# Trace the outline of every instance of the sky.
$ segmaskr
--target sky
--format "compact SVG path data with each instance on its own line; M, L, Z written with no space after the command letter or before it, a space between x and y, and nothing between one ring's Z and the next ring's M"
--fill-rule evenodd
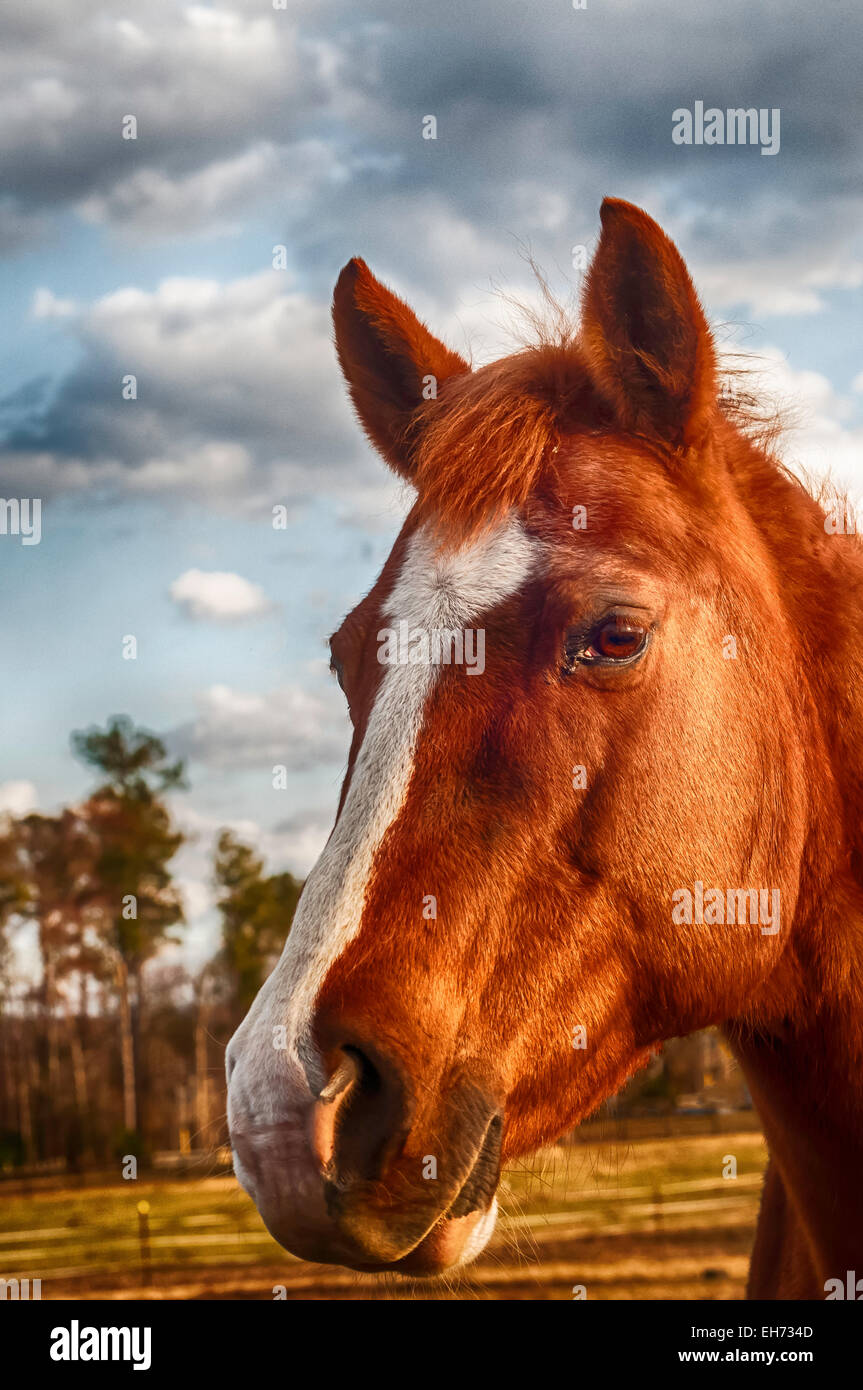
M327 669L326 639L374 581L410 504L409 489L386 473L351 416L333 352L328 305L340 267L359 254L455 349L481 363L513 349L511 298L537 303L532 256L560 298L576 300L606 194L639 203L666 228L686 258L723 350L752 353L754 378L767 397L790 412L784 459L863 498L863 83L863 10L856 1L731 0L719 7L680 0L589 0L578 10L570 0L439 0L429 7L374 0L241 0L191 5L165 0L138 5L21 0L0 23L0 498L41 499L41 541L0 534L4 692L0 725L0 811L51 810L86 795L92 777L70 754L70 732L125 712L187 759L190 787L171 801L188 841L175 862L188 913L190 955L201 960L216 941L209 862L218 829L229 825L263 853L268 869L307 873L331 828L350 738L344 701ZM758 145L679 145L672 138L674 111L703 106L780 111L779 151L765 156ZM286 787L273 789L275 765L287 768ZM136 399L123 398L127 377L136 378ZM134 661L123 657L129 635L138 643Z

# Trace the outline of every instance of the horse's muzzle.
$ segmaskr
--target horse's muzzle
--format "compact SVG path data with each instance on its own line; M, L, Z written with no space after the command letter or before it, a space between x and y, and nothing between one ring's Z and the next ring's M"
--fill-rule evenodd
M268 1229L283 1246L301 1258L369 1271L391 1270L413 1275L430 1275L470 1260L484 1247L494 1227L503 1125L500 1106L462 1070L448 1078L431 1106L418 1104L416 1089L404 1068L379 1048L351 1036L325 1053L329 1079L316 1095L299 1086L288 1097L289 1111L275 1122L257 1123L249 1100L254 1093L240 1059L231 1076L230 1123L237 1176L255 1202Z

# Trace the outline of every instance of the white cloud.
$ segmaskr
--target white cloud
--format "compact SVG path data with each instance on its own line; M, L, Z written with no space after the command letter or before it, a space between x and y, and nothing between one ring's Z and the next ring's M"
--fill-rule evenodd
M32 782L24 780L11 780L0 784L0 812L7 812L14 816L22 816L28 814L36 808L38 799L36 789Z
M214 685L199 698L200 712L194 720L178 728L170 736L172 747L181 755L216 768L239 770L284 765L291 773L319 768L319 764L343 761L349 746L348 722L343 703L332 689L316 694L296 686L283 686L265 694L241 692L224 685Z
M357 492L380 476L362 460L368 457L351 417L332 345L328 308L290 287L287 274L270 270L227 283L190 277L165 279L153 292L126 286L80 309L42 289L33 307L41 316L62 317L82 356L39 426L44 446L35 454L11 450L3 457L3 480L23 472L37 473L45 486L77 488L89 469L92 482L120 492L178 494L251 509L304 498L317 491ZM138 377L138 399L122 401L118 383L130 370ZM118 382L117 392L106 391L105 380Z
M319 857L332 830L336 809L335 804L330 812L316 810L300 812L281 823L262 838L269 859L277 863L283 863L298 877L305 878Z
M833 289L853 289L863 285L863 261L846 249L830 246L825 237L813 246L793 248L785 253L749 257L728 262L702 265L695 273L699 289L706 301L715 306L745 305L749 314L761 318L783 315L809 315L822 312L826 306L822 292Z
M223 622L235 622L257 617L269 612L273 606L261 587L235 573L223 571L204 571L191 568L173 581L169 591L172 599L192 617Z
M78 211L84 221L99 225L110 224L118 225L140 237L165 237L204 228L211 237L238 230L243 220L234 216L248 211L249 201L277 175L278 163L274 147L265 144L253 147L230 159L214 161L202 169L174 177L158 168L146 167L121 180L106 194L93 194L79 204Z
M78 307L74 300L57 298L50 289L42 287L35 291L31 307L31 316L35 319L64 319L73 317L78 311Z
M226 828L243 842L250 845L263 860L267 874L286 870L303 880L318 858L331 831L336 812L336 798L334 793L332 806L299 810L271 829L265 829L255 818L220 815L179 802L173 806L177 822L188 837L173 864L183 887L190 885L187 904L197 917L204 917L211 909L216 897L211 884L214 845L220 832Z
M813 479L828 479L859 502L863 502L863 425L856 422L857 403L837 392L828 378L818 372L793 368L780 348L771 346L760 352L747 373L747 388L763 400L775 403L786 421L779 452L785 464Z

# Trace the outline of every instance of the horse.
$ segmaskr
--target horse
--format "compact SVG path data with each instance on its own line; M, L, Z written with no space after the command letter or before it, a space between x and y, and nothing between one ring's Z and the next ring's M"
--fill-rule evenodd
M332 303L336 351L359 422L387 465L414 487L411 509L376 583L331 638L332 667L347 699L353 734L335 825L307 881L281 957L227 1048L228 1114L236 1173L276 1240L300 1257L361 1270L431 1276L474 1260L494 1230L501 1165L569 1133L673 1037L718 1025L738 1059L763 1125L769 1152L746 1295L759 1299L824 1298L827 1282L859 1267L863 1247L863 756L863 556L858 537L828 526L823 507L779 460L773 436L757 428L727 381L704 311L678 248L642 209L606 198L598 243L584 282L579 324L476 368L440 340L357 258L340 272ZM484 663L464 660L466 634L483 635Z

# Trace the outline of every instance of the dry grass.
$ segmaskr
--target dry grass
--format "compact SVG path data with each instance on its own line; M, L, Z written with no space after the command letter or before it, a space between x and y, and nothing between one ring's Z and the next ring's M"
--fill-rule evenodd
M286 1254L265 1231L253 1206L232 1177L167 1178L75 1187L48 1184L27 1192L0 1189L0 1277L42 1278L42 1298L273 1299L275 1286L283 1286L288 1299L572 1299L574 1286L584 1286L589 1299L722 1299L742 1297L766 1156L761 1135L753 1131L608 1141L582 1134L581 1142L540 1154L528 1165L507 1171L502 1190L502 1218L489 1248L470 1270L434 1283L409 1282L305 1264ZM150 1268L145 1279L140 1260L137 1202L149 1201ZM737 1160L737 1179L722 1177L729 1154Z

